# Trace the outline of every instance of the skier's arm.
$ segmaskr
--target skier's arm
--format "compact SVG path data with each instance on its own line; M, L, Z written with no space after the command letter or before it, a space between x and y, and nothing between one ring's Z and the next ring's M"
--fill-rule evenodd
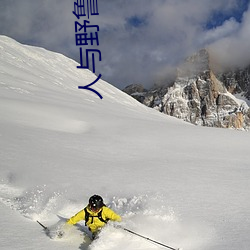
M80 221L80 220L84 220L85 216L85 212L86 211L82 210L80 211L69 219L67 222L67 224L73 225Z
M104 208L105 212L105 216L106 218L111 220L114 221L120 222L122 220L121 216L117 214L112 210L106 207Z

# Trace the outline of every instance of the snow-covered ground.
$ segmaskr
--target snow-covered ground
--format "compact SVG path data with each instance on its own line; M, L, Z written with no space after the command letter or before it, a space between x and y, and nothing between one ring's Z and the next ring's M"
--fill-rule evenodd
M89 196L96 193L102 195L107 205L123 217L122 226L157 241L175 248L180 247L186 250L250 250L250 159L249 152L250 136L249 132L221 129L197 127L160 113L144 106L111 85L101 80L93 86L103 97L102 101L92 92L85 90L79 90L77 86L85 86L97 78L89 71L76 68L77 63L61 55L39 48L24 46L4 36L0 36L0 203L1 221L0 249L30 249L135 250L139 249L148 250L165 248L110 225L102 231L99 238L91 244L88 238L82 234L85 228L77 226L70 228L62 239L50 239L36 222L37 219L52 228L60 221L58 215L67 218L75 214L87 204Z

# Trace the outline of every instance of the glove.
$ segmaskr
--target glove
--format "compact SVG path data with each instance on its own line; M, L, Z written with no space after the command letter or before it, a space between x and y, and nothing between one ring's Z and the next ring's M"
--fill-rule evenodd
M60 225L58 226L56 232L56 237L58 238L62 238L65 234L71 227L72 226L66 223L62 225Z
M64 231L60 230L56 232L57 236L57 238L62 238L65 233Z

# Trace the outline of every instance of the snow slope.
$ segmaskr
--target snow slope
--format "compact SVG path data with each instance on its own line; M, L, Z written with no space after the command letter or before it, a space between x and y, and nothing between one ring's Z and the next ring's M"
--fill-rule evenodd
M167 116L144 106L111 85L101 80L93 86L103 97L102 101L92 92L76 88L90 83L97 77L89 71L76 69L77 63L61 55L39 48L22 45L7 37L0 36L0 198L1 224L0 249L47 249L134 250L141 249L146 250L163 249L157 245L109 225L102 232L99 238L92 245L84 233L85 229L83 223L69 229L63 239L50 239L36 222L38 220L53 228L59 220L58 215L68 218L84 207L87 203L89 196L96 193L102 195L107 205L113 209L123 217L122 226L172 247L180 247L186 250L209 250L216 249L225 250L250 250L250 200L250 185L249 148L250 136L248 132L197 127Z

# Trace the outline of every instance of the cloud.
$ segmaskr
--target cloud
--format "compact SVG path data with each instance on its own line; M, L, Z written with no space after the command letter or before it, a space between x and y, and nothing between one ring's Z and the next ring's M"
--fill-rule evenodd
M240 25L233 17L228 20L224 21L224 23L220 26L216 26L218 27L208 30L204 31L204 33L201 37L200 42L202 44L210 44L214 42L218 41L233 34L237 33L240 27Z
M74 43L74 28L72 28L73 18L71 5L69 1L49 0L38 1L26 0L19 1L13 0L1 0L0 5L0 33L14 38L21 42L44 47L50 49L62 52L67 50L64 46L65 43L70 40Z
M246 66L250 64L250 55L249 57L250 45L249 41L250 39L250 8L244 14L241 23L238 23L238 27L224 37L220 39L215 40L214 42L210 44L210 51L214 54L215 59L218 63L223 65L226 67L233 67L237 66L242 67ZM225 28L226 24L220 29Z
M154 83L168 78L168 73L182 60L199 49L211 45L213 52L228 61L226 48L235 48L239 43L242 47L242 55L249 48L246 40L250 38L248 11L240 22L233 14L242 7L237 0L199 0L153 0L98 0L99 16L93 16L90 21L100 26L99 37L100 45L92 48L98 48L102 54L102 61L97 63L96 70L103 75L103 79L107 80L116 86L122 88L131 83L141 83L148 87ZM75 44L74 22L78 20L72 13L74 6L74 1L62 0L45 0L41 1L27 0L18 1L10 0L0 0L0 33L11 36L21 42L37 45L62 53L79 61L79 49ZM219 23L217 19L220 15L223 22ZM213 23L213 28L208 30L208 25Z

